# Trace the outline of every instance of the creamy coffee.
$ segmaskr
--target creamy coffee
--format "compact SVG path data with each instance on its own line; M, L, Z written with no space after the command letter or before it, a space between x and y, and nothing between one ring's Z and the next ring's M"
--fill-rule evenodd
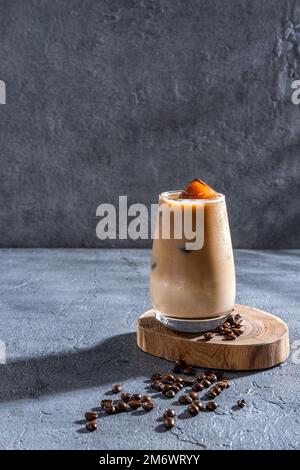
M161 194L159 198L159 207L156 224L156 238L153 242L152 257L152 267L150 277L150 286L153 308L159 315L180 319L200 319L217 317L230 313L234 306L235 296L235 271L230 232L224 195L218 193L200 180L195 180L183 191L176 191ZM167 204L171 214L186 209L192 210L193 223L195 223L197 211L202 211L204 226L204 237L202 249L186 250L186 238L182 230L182 238L176 239L174 235L175 229L174 225L175 215L170 217L170 239L163 239L159 220L161 216L161 208Z

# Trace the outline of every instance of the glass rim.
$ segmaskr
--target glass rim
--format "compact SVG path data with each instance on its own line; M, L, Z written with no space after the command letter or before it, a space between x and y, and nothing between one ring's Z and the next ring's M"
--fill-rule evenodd
M179 194L184 190L173 190L169 191L166 191L159 194L159 198L160 197L165 200L174 202L180 204L203 204L201 203L212 204L219 203L225 201L225 195L221 193L217 193L217 195L215 198L203 199L173 199L169 197L172 195Z

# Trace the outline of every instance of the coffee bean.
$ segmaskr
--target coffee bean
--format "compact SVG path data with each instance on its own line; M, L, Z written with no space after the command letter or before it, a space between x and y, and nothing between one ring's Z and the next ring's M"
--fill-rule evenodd
M167 374L163 376L163 382L168 383L173 383L175 379L175 377L171 374Z
M222 391L222 389L217 385L215 385L214 389L215 393L217 393L218 396Z
M183 379L185 385L192 386L194 384L195 380L193 377L187 377Z
M147 402L142 402L142 406L145 411L151 411L154 407L154 403L151 401L145 401Z
M213 337L213 333L211 332L208 332L204 333L204 340L206 341L210 341Z
M198 406L193 403L189 405L187 409L190 414L195 416L196 415L199 413L199 409Z
M157 267L157 263L153 261L151 264L151 270L153 270Z
M175 380L173 387L175 386L176 387L180 390L182 390L184 386L184 384L180 382L176 382Z
M93 421L88 421L86 424L86 429L91 432L93 432L97 430L97 424L96 420L91 420Z
M92 421L98 418L98 414L99 413L95 412L89 411L91 412L86 412L85 415L85 419L88 421Z
M203 390L204 388L203 384L198 382L196 382L193 386L193 388L192 386L193 391L198 392Z
M161 382L157 380L157 381L152 382L151 385L152 388L158 391L162 391L163 387L164 384Z
M112 393L116 394L120 392L121 392L122 388L120 384L115 384L117 385L114 385L112 389Z
M166 409L163 415L164 418L169 417L173 417L173 419L176 415L176 414L175 410L169 408L167 409Z
M152 398L148 395L143 395L141 398L142 403L147 402L152 402Z
M204 410L204 406L202 402L198 400L196 400L192 403L198 407L199 411L203 411Z
M138 393L136 393L132 395L131 400L137 401L141 401L142 397L142 395Z
M185 361L183 360L177 360L174 365L173 370L173 371L177 373L182 371L182 369L184 369L187 365Z
M195 373L195 371L193 367L191 366L187 366L187 367L183 369L183 373L187 375L194 375Z
M223 379L224 380L222 380L218 382L217 383L216 385L222 390L229 388L229 386L230 386L228 381Z
M193 399L187 394L183 395L181 395L178 400L180 402L178 403L185 404L189 404L193 402Z
M168 391L172 389L172 385L170 384L164 384L162 389L162 393L164 394Z
M218 408L218 404L214 402L207 402L206 406L206 410L209 411L213 411L217 409Z
M237 406L241 408L242 408L244 407L246 403L244 399L239 399L237 402Z
M184 381L182 377L178 376L175 377L175 382L178 383L184 384L183 383Z
M104 411L108 414L114 414L116 413L116 409L114 405L110 404L108 404L104 406Z
M173 417L167 416L164 420L165 427L168 429L170 429L174 427L175 423L175 421Z
M231 335L232 334L232 330L229 328L223 328L223 334L226 335Z
M179 392L180 391L182 387L178 387L180 386L174 384L173 386L172 384L172 389L175 393L175 394Z
M127 403L132 397L132 394L128 392L122 392L121 395L121 399L125 402Z
M243 334L243 330L242 330L238 328L233 328L232 330L236 336L239 336Z
M164 394L167 398L171 398L175 397L175 391L171 389L170 389Z
M154 381L160 381L162 379L162 375L159 373L154 373L153 375L152 373L151 380Z
M128 411L129 407L128 404L122 401L118 401L115 405L116 412L124 412Z
M128 404L130 407L130 408L134 409L134 410L139 408L141 406L141 402L142 401L138 400L131 399L128 403Z
M206 372L202 372L201 374L196 377L197 381L200 382L203 380L207 379L207 374Z
M201 381L203 382L199 382L203 385L204 388L209 388L212 384L209 380L205 379L203 380Z
M213 390L210 390L208 393L208 398L213 399L217 397L217 393Z
M216 374L214 373L210 373L207 377L208 380L213 383L217 381L218 379Z
M224 336L225 340L235 340L236 338L235 334L233 333L229 334L227 334Z
M193 400L197 400L198 398L198 394L194 391L189 392L188 394L192 399Z
M108 399L105 399L101 400L101 408L105 409L103 408L106 406L108 406L112 404L112 400Z

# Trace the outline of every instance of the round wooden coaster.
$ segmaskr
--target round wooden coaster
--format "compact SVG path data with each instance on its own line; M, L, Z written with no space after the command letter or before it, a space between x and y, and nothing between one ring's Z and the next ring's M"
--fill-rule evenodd
M235 304L235 314L240 312L244 321L243 329L244 333L233 341L225 340L223 336L216 335L209 341L204 341L203 335L177 332L169 329L156 320L154 310L149 310L140 316L137 323L137 345L145 352L172 361L182 359L191 365L208 368L232 370L251 370L268 368L276 365L286 360L289 354L289 342L288 327L285 322L273 315L252 307Z

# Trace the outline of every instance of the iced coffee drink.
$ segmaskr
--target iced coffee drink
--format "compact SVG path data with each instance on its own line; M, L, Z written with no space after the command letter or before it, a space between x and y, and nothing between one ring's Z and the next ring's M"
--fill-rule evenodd
M218 193L202 181L197 179L191 182L183 191L174 191L163 193L159 196L159 204L153 243L150 282L150 287L153 307L159 320L171 328L183 331L203 331L211 329L221 323L232 310L234 306L235 296L235 271L230 232L224 195ZM196 224L202 224L201 230L203 238L199 246L189 243L183 224L178 229L176 214L182 214L181 220L185 218L185 210L190 215L194 229ZM169 232L167 237L162 229L162 216L169 212Z

